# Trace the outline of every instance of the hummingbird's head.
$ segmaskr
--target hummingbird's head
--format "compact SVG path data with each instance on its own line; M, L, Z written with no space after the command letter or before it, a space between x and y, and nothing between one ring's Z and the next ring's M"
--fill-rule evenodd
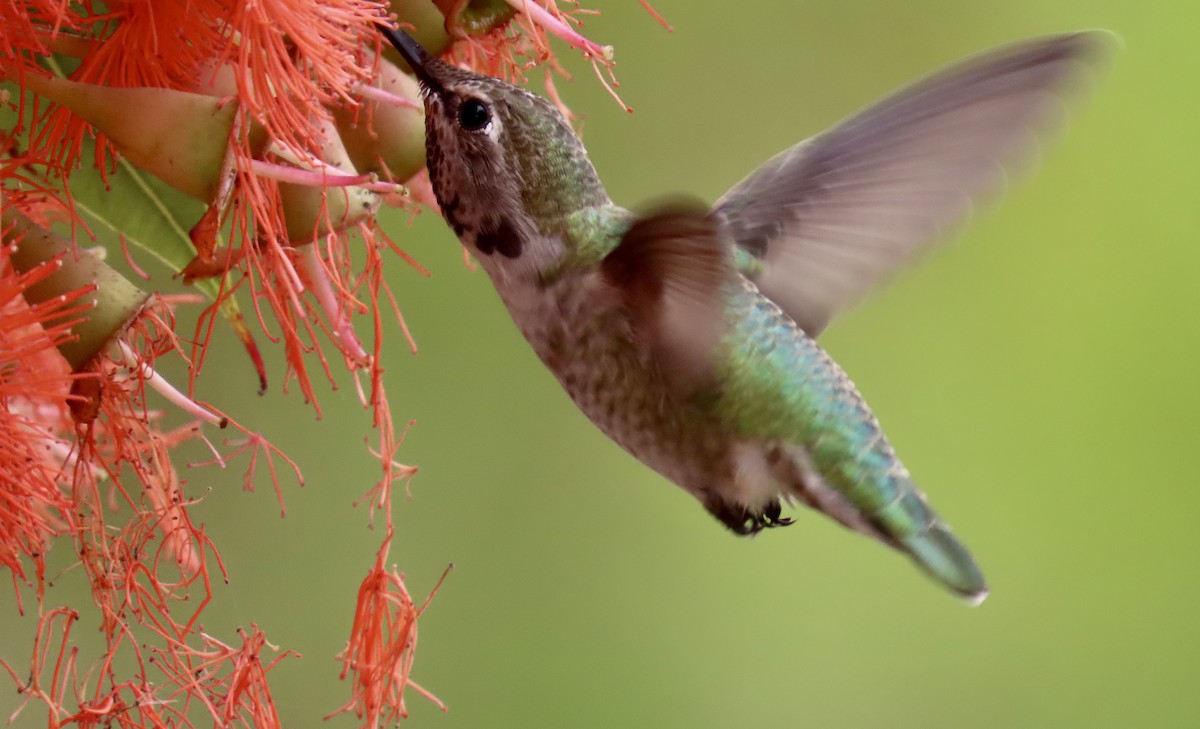
M498 79L468 72L433 58L407 34L383 27L384 34L409 64L421 85L425 104L427 161L432 187L446 220L464 244L471 246L490 273L536 274L555 265L565 253L562 232L567 216L578 210L610 202L578 136L558 110L541 97Z

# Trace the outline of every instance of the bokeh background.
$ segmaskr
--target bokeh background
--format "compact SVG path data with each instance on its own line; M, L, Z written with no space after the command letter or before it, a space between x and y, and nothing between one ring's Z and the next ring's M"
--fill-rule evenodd
M622 113L579 62L562 95L581 116L590 153L616 201L631 205L672 191L713 199L760 161L914 78L972 52L1029 35L1097 26L1117 31L1125 46L1029 177L977 217L964 236L835 323L822 341L855 378L920 484L982 561L994 592L982 608L969 609L928 582L903 559L814 515L752 541L732 538L693 501L605 440L575 409L519 337L483 274L464 267L459 246L437 218L395 219L389 230L434 275L426 280L396 259L389 278L421 350L410 356L396 326L389 327L387 384L397 421L415 420L399 456L420 467L410 499L396 502L400 533L393 555L420 601L450 561L457 565L422 619L414 678L450 705L446 715L413 693L411 725L435 727L1021 727L1200 727L1200 595L1196 563L1200 555L1200 426L1200 240L1200 85L1200 5L1192 1L854 2L654 0L676 29L669 35L632 0L593 0L604 15L588 20L588 36L617 48L622 95L637 113ZM253 374L227 337L228 369L209 367L199 393L270 436L301 463L308 483L287 486L285 520L268 488L244 494L239 472L189 471L193 492L209 494L196 511L225 558L231 584L219 587L205 626L232 641L234 627L256 621L274 641L304 654L271 674L286 726L315 727L349 695L333 659L348 635L356 591L382 536L352 504L377 478L378 465L364 450L370 424L344 377L338 393L321 392L322 421L294 395L256 397ZM0 589L0 657L26 656L33 618L14 619L10 591ZM64 578L50 602L87 602ZM16 707L15 692L2 690L0 715ZM35 709L16 726L45 725ZM323 725L354 727L345 715Z

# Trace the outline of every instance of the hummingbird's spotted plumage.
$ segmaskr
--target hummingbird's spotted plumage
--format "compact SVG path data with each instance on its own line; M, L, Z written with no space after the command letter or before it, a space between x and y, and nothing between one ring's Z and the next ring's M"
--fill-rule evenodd
M429 176L444 216L460 239L474 250L521 332L581 410L612 440L697 498L716 518L740 535L790 523L781 506L798 500L911 556L922 569L950 589L977 602L987 594L983 576L971 556L927 503L849 378L813 339L842 310L968 211L971 203L1000 182L1005 168L1028 146L1031 133L1051 120L1078 69L1101 55L1109 40L1103 33L1080 33L1034 39L970 59L900 92L766 162L709 209L683 202L640 217L611 202L575 132L551 104L523 89L431 59L408 35L384 28L424 88Z

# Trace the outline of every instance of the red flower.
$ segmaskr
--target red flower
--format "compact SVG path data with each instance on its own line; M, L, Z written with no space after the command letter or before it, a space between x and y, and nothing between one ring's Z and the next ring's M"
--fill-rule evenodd
M410 679L420 613L390 560L392 489L416 470L401 463L379 363L387 308L415 349L381 271L389 252L426 273L379 229L375 216L382 205L434 205L424 170L423 113L415 81L381 56L376 26L392 8L406 21L406 0L258 0L113 0L103 5L23 0L0 6L0 103L6 131L0 166L0 508L0 568L10 572L19 603L32 587L39 620L28 672L0 661L24 697L46 705L51 726L279 726L267 676L288 651L264 663L265 636L255 627L235 647L199 630L200 618L225 570L215 546L189 514L198 494L188 494L172 459L176 445L195 438L206 443L221 466L243 457L247 489L265 472L283 505L281 475L300 470L262 436L195 399L217 313L229 322L246 348L265 388L268 382L251 325L238 307L249 300L263 337L286 351L285 390L293 380L319 413L310 369L315 365L331 383L345 368L377 430L381 479L367 492L371 510L382 510L388 533L361 588L343 664L353 695L347 704L369 727L404 716L407 687L442 705ZM473 68L520 80L532 61L557 70L547 39L556 35L610 73L613 53L578 34L578 8L563 13L552 0L438 1L446 22L422 29L432 50ZM58 541L80 558L107 649L95 659L80 657L70 638L77 611L47 606L43 556ZM112 256L142 249L169 264L211 302L192 337L178 335L172 308L201 298L142 290L88 250L93 234ZM164 356L185 361L191 374L182 390L163 379L154 366ZM182 427L164 427L163 408L188 415ZM217 444L209 439L216 428L237 434Z

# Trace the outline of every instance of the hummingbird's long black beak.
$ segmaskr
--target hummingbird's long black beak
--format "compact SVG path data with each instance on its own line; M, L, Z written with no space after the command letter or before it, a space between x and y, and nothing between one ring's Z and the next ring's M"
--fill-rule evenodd
M411 69L421 84L431 93L440 93L443 88L440 80L429 71L428 65L433 59L428 52L403 30L394 29L386 24L380 22L379 27L382 33L398 52Z

